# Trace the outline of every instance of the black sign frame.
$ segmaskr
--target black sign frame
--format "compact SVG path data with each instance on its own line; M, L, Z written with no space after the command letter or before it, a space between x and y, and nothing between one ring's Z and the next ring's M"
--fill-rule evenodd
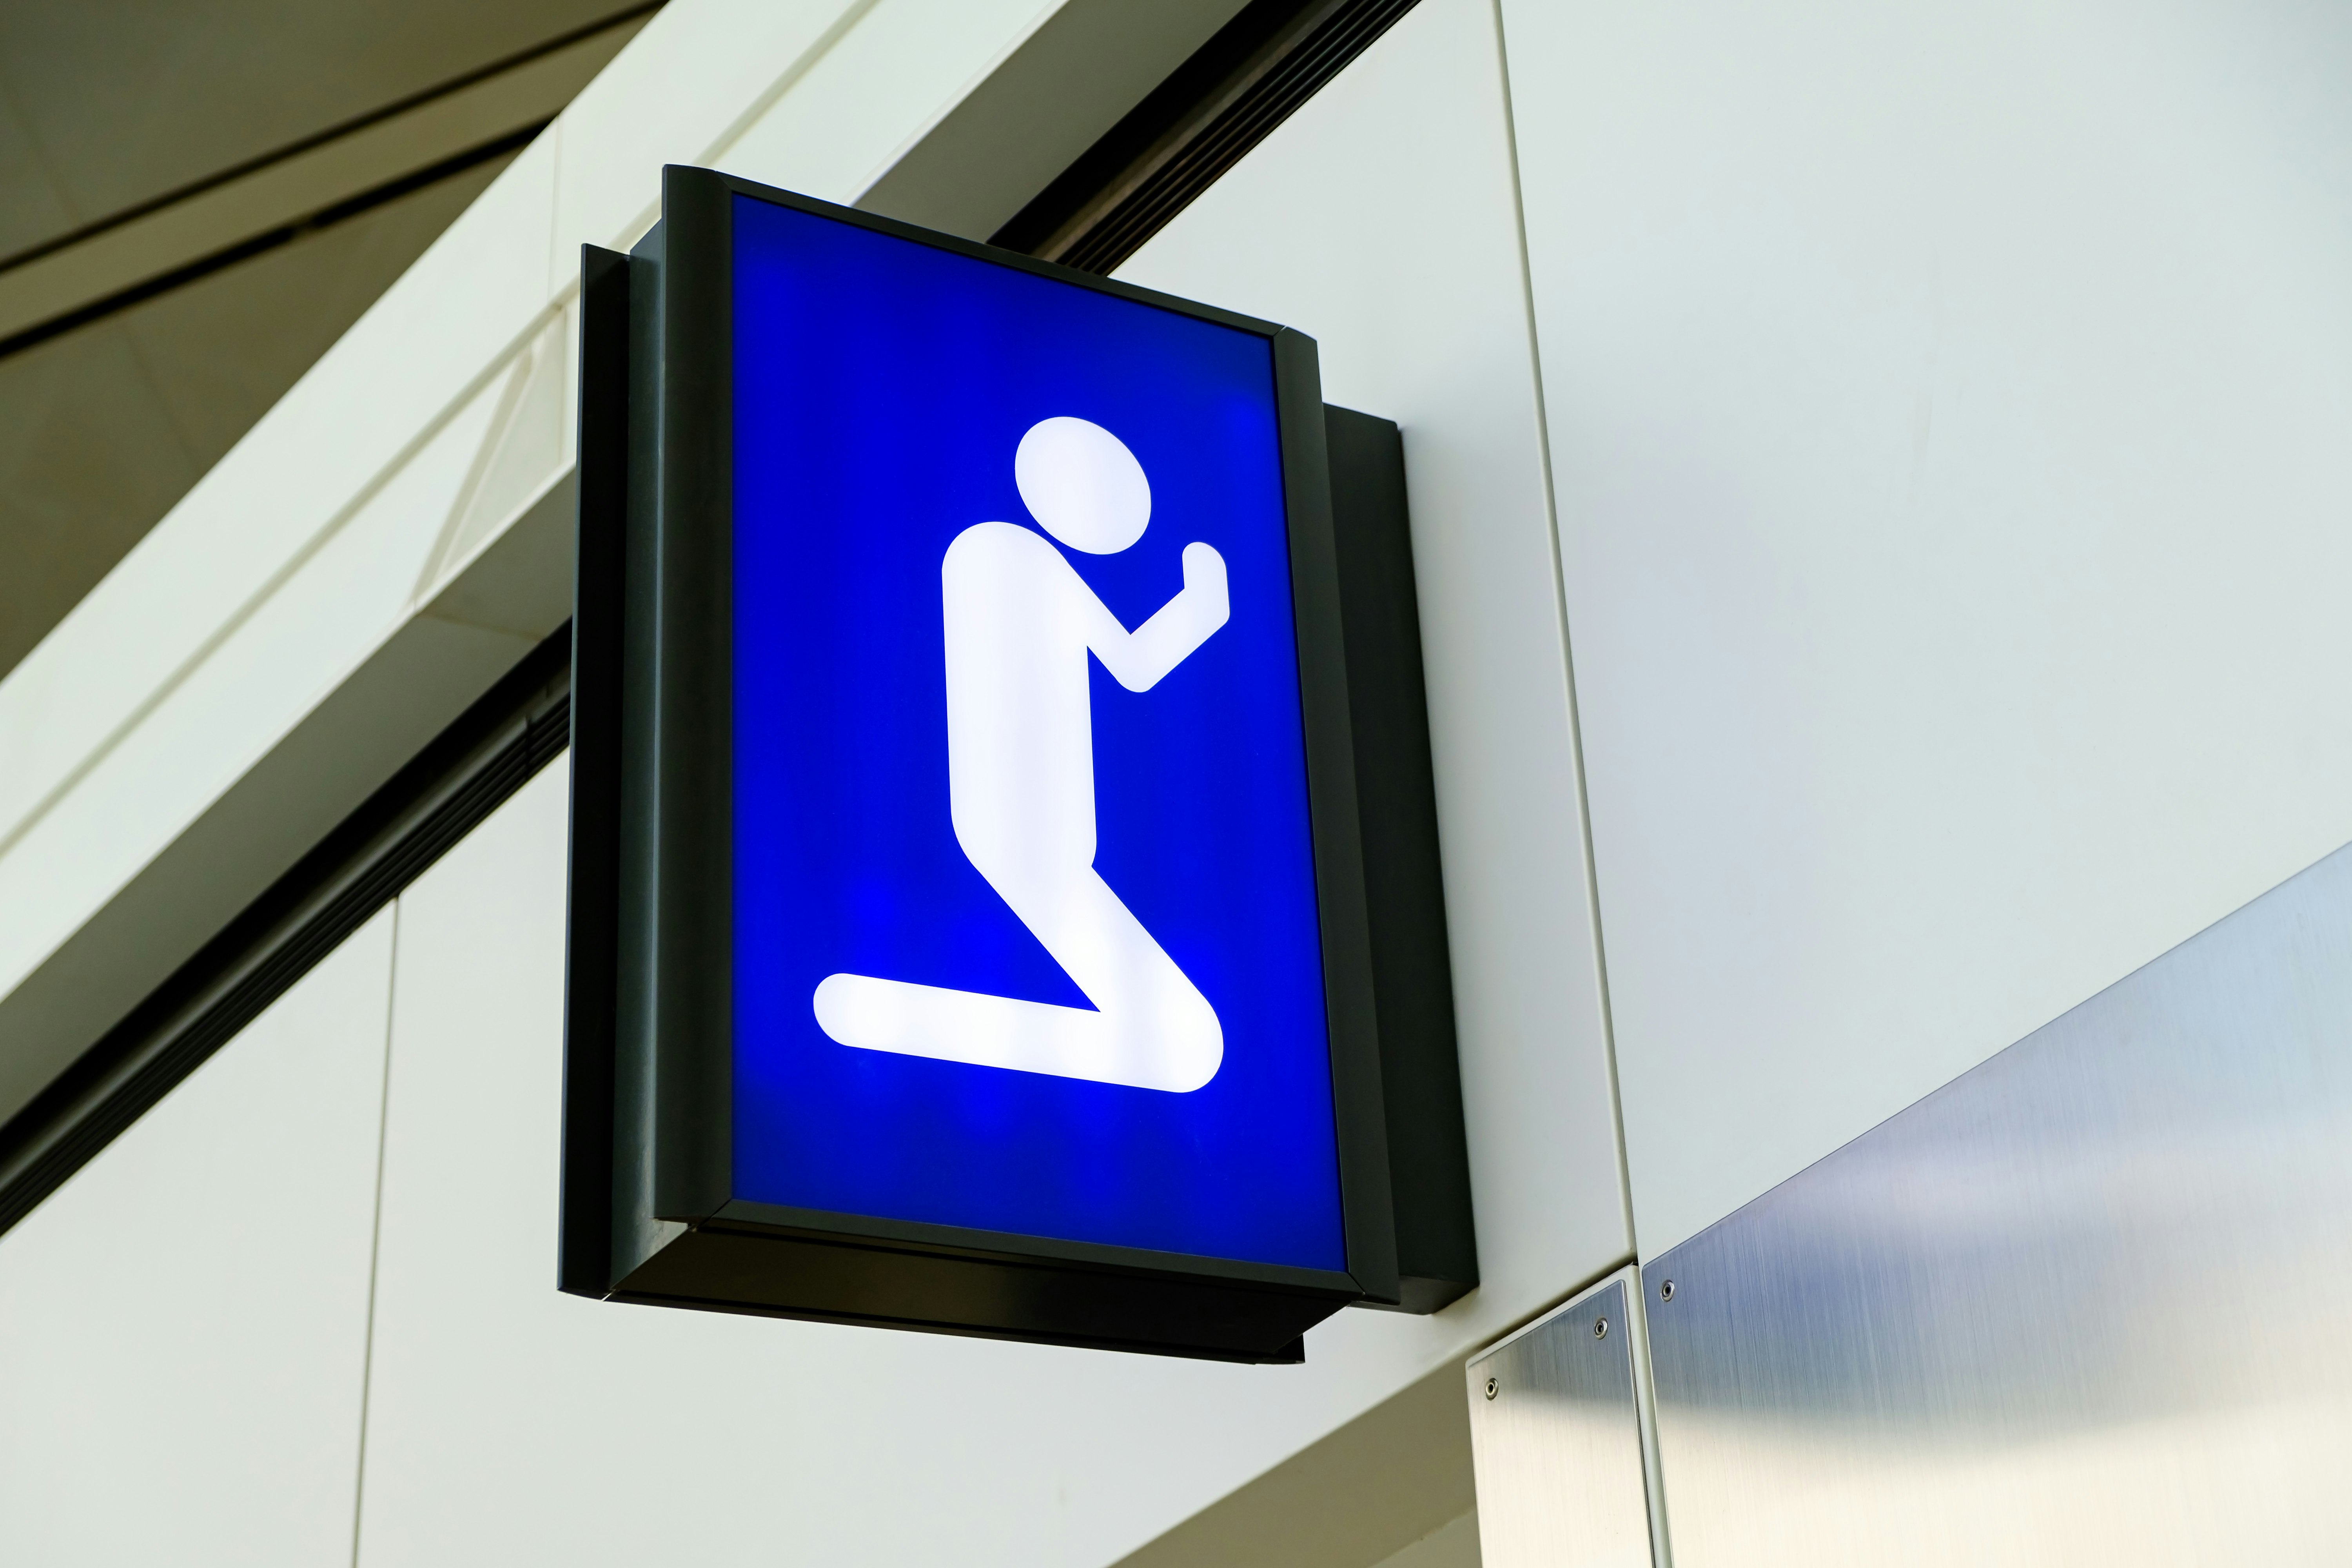
M665 169L662 221L629 255L583 250L562 1241L559 1289L596 1298L1249 1362L1297 1361L1307 1328L1351 1302L1430 1311L1475 1284L1465 1154L1400 458L1393 426L1322 405L1315 342L1292 330L706 170ZM781 1207L735 1198L731 1187L731 214L738 195L772 203L1263 335L1274 357L1348 1269L1316 1270ZM1367 543L1344 563L1333 519L1335 478L1368 521ZM1364 458L1336 476L1332 437ZM1383 1091L1385 1076L1413 1087L1410 1107ZM1360 810L1359 774L1376 799L1370 819Z

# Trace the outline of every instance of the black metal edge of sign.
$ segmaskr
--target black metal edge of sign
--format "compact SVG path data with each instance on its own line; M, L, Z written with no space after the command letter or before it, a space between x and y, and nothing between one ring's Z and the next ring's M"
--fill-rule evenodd
M1393 1216L1401 1290L1396 1310L1436 1312L1476 1287L1478 1275L1424 677L1401 431L1389 420L1327 405L1324 415L1349 672L1349 694Z
M572 634L571 784L558 1287L572 1293L600 1294L608 1282L614 1170L614 1079L618 1014L623 584L628 477L629 261L618 253L586 246L583 250L576 451L575 560Z
M1372 971L1342 616L1318 365L1314 340L1286 328L1272 333L1278 434L1289 544L1294 621L1335 1121L1338 1137L1346 1256L1361 1300L1388 1303L1400 1300Z
M1377 677L1397 661L1356 656L1349 578L1412 590L1395 427L1377 420L1368 475L1344 486L1352 500L1387 486L1391 500L1368 536L1406 554L1371 570L1344 571L1333 526L1331 470L1312 340L1270 324L708 171L666 170L664 219L630 257L584 250L573 855L561 1289L592 1297L1244 1361L1296 1361L1305 1329L1350 1301L1430 1311L1475 1283L1442 910L1372 910L1367 883L1439 894L1434 878L1369 873L1365 848L1418 843L1435 863L1417 639L1410 645L1412 720L1382 722L1401 694L1350 698L1351 671ZM731 1200L730 999L730 213L734 195L749 196L1255 332L1272 342L1292 554L1349 1273L1342 1274L783 1209ZM1412 1185L1462 1199L1433 1204L1401 1193L1387 1152L1393 1138L1424 1168L1430 1148L1454 1152L1453 1171L1415 1170ZM1419 793L1386 791L1378 822L1359 819L1358 780L1369 763L1423 783ZM1434 939L1435 988L1426 955L1384 984L1376 959ZM1375 718L1387 750L1373 758L1355 740L1356 712ZM1384 1070L1417 1089L1409 1105L1381 1089ZM1433 1112L1451 1123L1433 1136L1413 1124ZM1393 1025L1443 1017L1408 1038ZM1364 624L1392 626L1394 604ZM1445 1089L1428 1093L1439 1058Z

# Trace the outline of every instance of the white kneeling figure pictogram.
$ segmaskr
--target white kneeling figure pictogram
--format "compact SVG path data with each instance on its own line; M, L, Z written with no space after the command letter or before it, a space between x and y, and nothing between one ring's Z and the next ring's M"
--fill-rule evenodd
M1048 540L1017 524L989 521L966 529L949 546L942 565L951 819L968 858L1094 1005L1092 1010L863 975L833 973L815 988L814 1012L826 1035L845 1046L1176 1092L1196 1090L1214 1078L1223 1059L1223 1027L1207 1000L1096 871L1097 827L1088 655L1130 691L1147 692L1228 620L1226 565L1213 547L1195 542L1182 551L1183 588L1141 626L1129 633ZM1150 522L1150 488L1139 461L1108 430L1076 417L1054 417L1032 426L1015 452L1015 481L1027 510L1055 540L1087 553L1113 554L1135 543Z

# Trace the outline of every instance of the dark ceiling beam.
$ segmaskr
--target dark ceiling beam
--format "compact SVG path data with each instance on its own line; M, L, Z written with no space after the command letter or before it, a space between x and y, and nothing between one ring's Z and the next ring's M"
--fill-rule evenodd
M0 357L15 353L520 147L569 102L659 7L644 4L278 151L0 261Z

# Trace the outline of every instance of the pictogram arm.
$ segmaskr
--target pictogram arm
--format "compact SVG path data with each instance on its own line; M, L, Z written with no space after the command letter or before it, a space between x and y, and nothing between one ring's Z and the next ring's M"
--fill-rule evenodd
M1219 552L1203 542L1187 545L1181 556L1185 587L1140 626L1130 633L1097 600L1101 613L1089 636L1089 647L1124 688L1136 692L1148 691L1224 625L1230 615L1226 566Z

